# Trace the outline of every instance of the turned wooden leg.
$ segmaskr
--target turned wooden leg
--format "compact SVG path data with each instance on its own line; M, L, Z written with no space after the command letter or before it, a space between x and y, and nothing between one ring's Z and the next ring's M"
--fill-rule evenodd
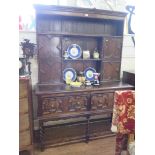
M86 129L85 137L86 135L86 143L90 142L89 141L90 132L89 134L90 130L89 132L90 129L90 116L87 116L87 120Z
M113 113L109 114L111 115L110 118L110 123L112 123Z
M43 151L44 151L44 142L43 144L44 137L44 133L43 126L43 122L40 121L39 124L39 140L40 150Z

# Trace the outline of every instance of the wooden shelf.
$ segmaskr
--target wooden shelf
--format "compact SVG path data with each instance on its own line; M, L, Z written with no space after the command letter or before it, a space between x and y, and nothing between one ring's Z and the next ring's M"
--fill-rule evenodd
M51 32L36 33L39 35L53 35L66 37L69 36L75 37L73 36L78 37L123 37L121 36L115 36L103 34L90 34L76 33L62 32L55 32L49 31Z
M102 59L62 59L65 61L102 61Z

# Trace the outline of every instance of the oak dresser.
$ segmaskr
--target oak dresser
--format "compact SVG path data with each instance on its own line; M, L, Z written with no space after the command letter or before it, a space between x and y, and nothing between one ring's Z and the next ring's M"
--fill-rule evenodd
M38 82L35 93L38 98L38 112L37 119L39 122L39 139L40 147L42 150L47 146L72 142L82 141L89 142L89 140L112 135L110 129L114 95L115 90L134 89L131 85L121 82L120 77L122 51L123 39L124 21L127 14L126 13L96 9L57 6L35 5L36 15L36 34L38 50ZM77 74L80 72L84 72L90 68L96 70L100 75L99 80L101 81L99 86L84 86L77 88L67 85L64 78L65 69L75 70ZM73 46L80 47L82 52L85 51L90 51L90 57L86 59L80 55L76 58L71 56L66 59L65 56L66 51L70 52L69 48ZM95 59L92 55L96 49L99 54L99 58ZM61 120L61 124L47 124ZM69 119L72 120L76 118L76 121L64 123ZM49 131L51 127L53 130Z

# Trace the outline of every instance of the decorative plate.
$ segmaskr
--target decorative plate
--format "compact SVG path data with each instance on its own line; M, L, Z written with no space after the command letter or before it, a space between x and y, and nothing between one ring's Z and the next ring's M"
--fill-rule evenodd
M84 75L86 78L86 80L91 81L95 80L94 79L94 75L92 74L97 72L96 71L94 68L89 67L84 70Z
M74 81L75 81L75 80L77 76L76 71L72 68L66 68L65 70L64 68L63 74L63 78L66 82L66 77L69 76L70 76L71 80Z
M69 55L70 58L75 59L80 58L82 54L82 51L79 45L75 44L72 44L72 45L68 47L67 51Z

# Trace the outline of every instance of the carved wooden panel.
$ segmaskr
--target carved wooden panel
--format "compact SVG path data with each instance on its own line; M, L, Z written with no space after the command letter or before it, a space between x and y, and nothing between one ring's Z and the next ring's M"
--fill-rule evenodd
M85 96L71 96L73 97L69 97L67 103L66 102L68 109L67 107L67 111L71 112L75 112L86 111L87 109L87 97Z
M122 43L122 37L105 37L103 43L103 49L104 55L104 59L121 59Z
M48 98L44 98L42 104L42 113L43 115L50 114L57 114L64 113L77 112L86 111L87 109L87 97L85 96L69 96L67 97L58 97Z
M42 110L43 114L58 113L62 113L63 111L63 106L64 98L45 98L42 103Z
M50 82L54 83L62 81L61 80L61 46L60 39L59 37L55 37L48 35L39 35L38 38L39 46L38 44L39 52L39 71L39 82L42 83L46 82Z
M96 94L92 95L91 100L91 110L103 110L105 108L112 108L113 104L113 93L105 93L101 94Z
M116 80L120 80L120 69L121 63L119 62L103 62L103 81L111 80L109 81L114 80L115 81Z

